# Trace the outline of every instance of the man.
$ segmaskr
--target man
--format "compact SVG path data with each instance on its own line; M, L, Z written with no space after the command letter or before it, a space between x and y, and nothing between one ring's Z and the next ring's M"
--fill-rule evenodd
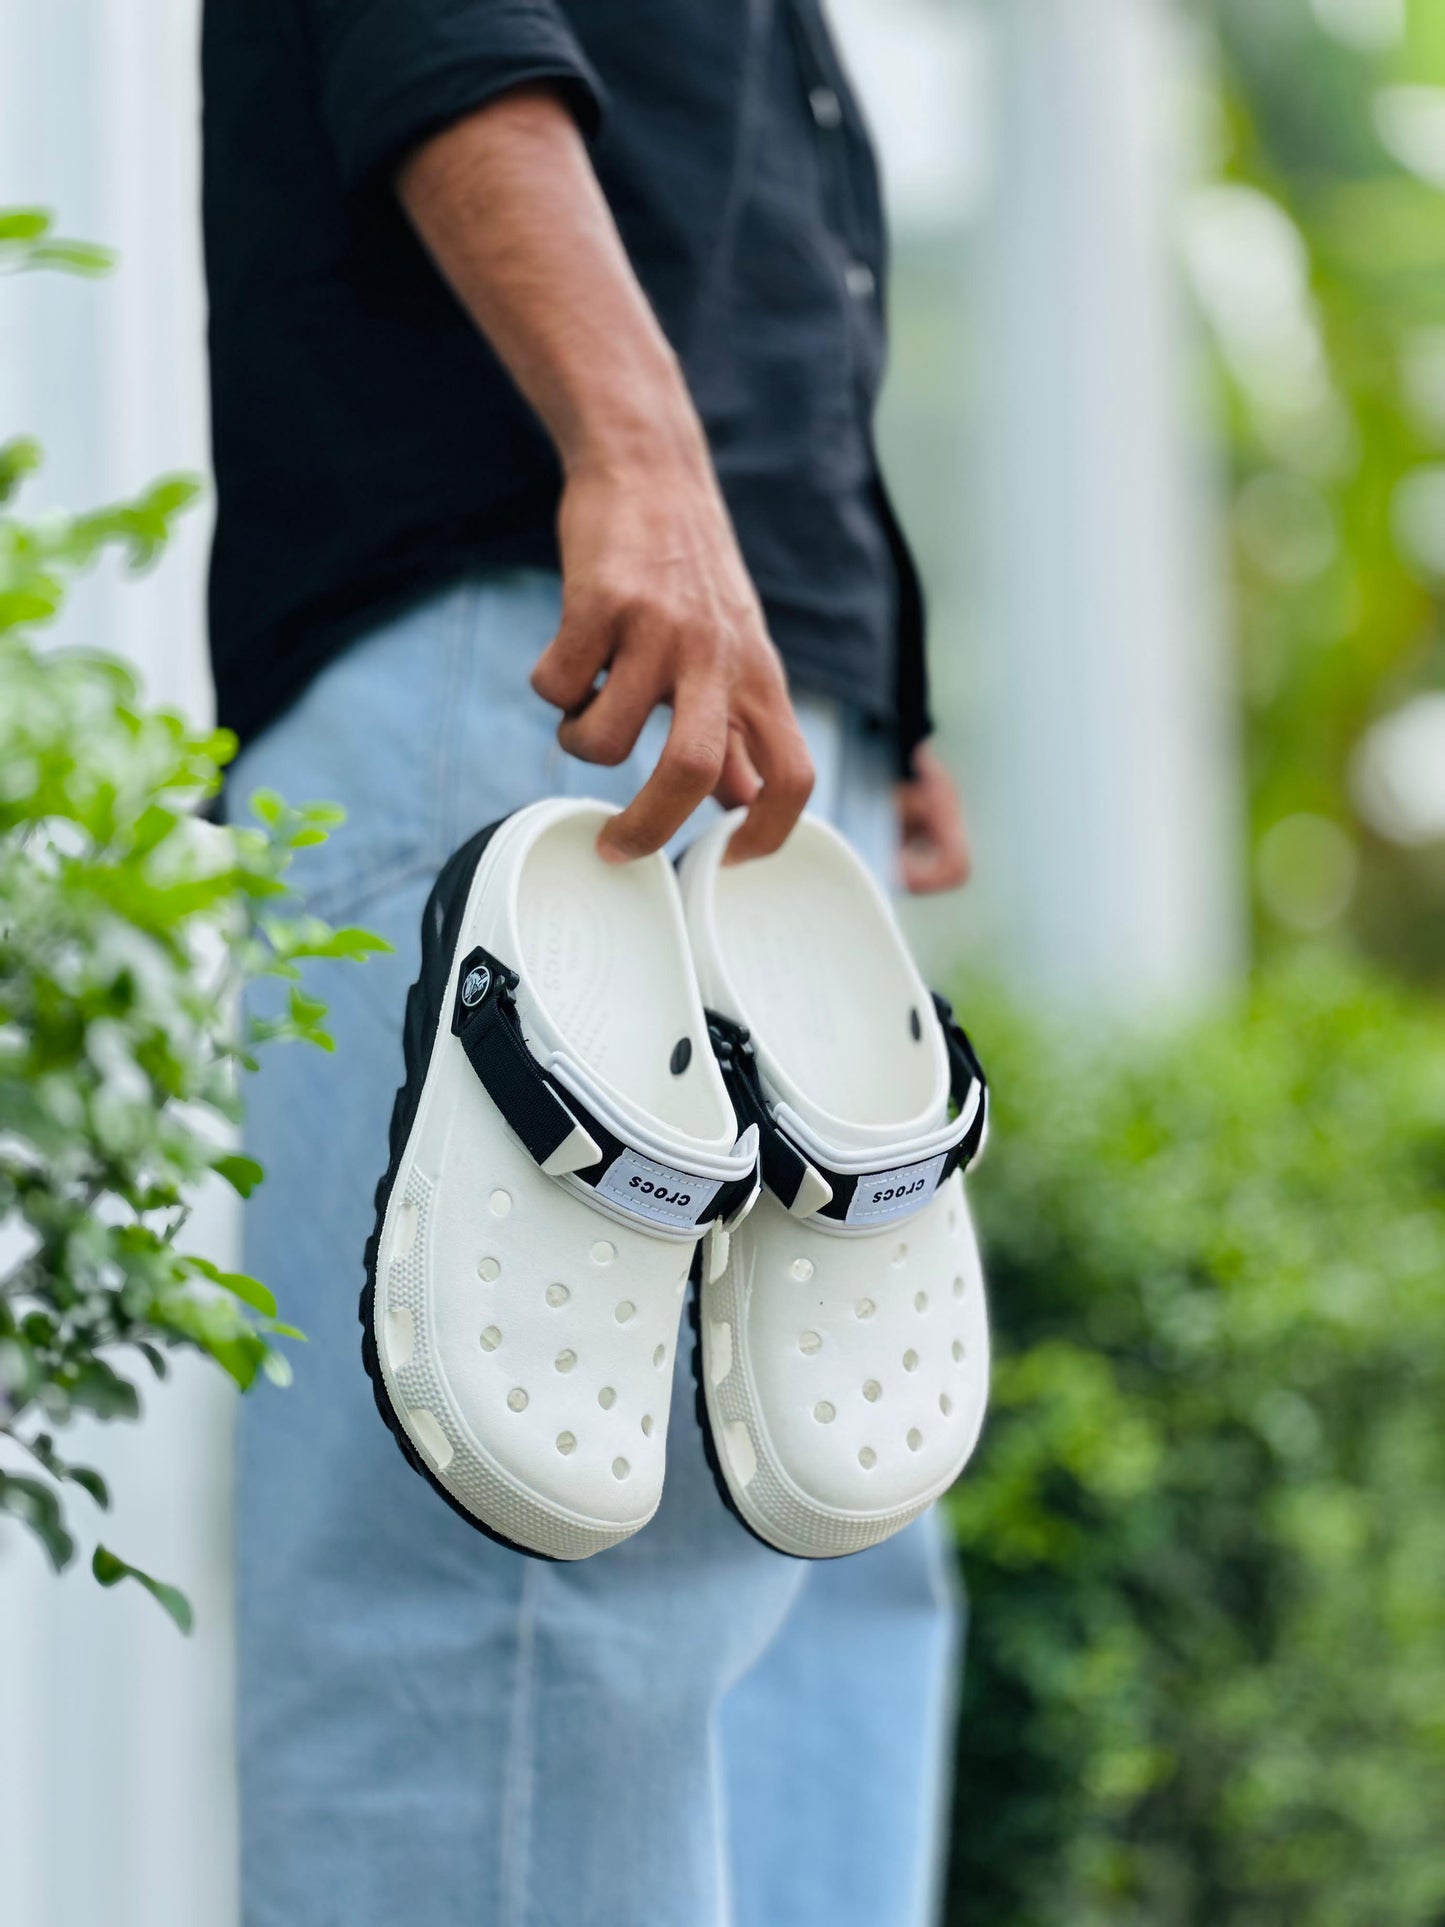
M928 1917L948 1730L953 1619L947 1561L933 1520L854 1560L798 1566L751 1540L720 1505L703 1464L684 1347L663 1509L635 1541L573 1569L526 1560L488 1543L418 1488L370 1408L353 1313L425 892L449 850L487 820L557 790L618 800L602 852L619 863L664 846L708 797L748 808L731 853L740 861L778 848L810 795L886 871L892 817L909 889L949 888L967 868L957 803L927 737L918 586L879 479L870 426L883 360L881 209L866 132L814 0L206 0L204 48L207 239L218 509L210 621L220 714L245 744L234 787L339 799L351 818L302 879L319 913L379 929L397 956L320 981L339 1046L333 1063L281 1059L255 1080L248 1137L271 1175L248 1214L248 1259L311 1336L292 1393L257 1398L242 1421L238 1510L243 1906L248 1927L372 1927L372 1923L887 1927Z

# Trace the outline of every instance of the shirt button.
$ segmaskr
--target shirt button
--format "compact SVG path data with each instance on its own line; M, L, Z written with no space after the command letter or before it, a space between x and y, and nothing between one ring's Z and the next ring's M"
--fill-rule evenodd
M868 265L861 262L855 261L849 263L845 270L845 284L849 294L860 300L866 299L874 293L876 285L874 273Z
M808 97L811 110L816 124L822 129L834 129L840 124L842 117L841 103L836 93L828 86L818 86L811 90Z

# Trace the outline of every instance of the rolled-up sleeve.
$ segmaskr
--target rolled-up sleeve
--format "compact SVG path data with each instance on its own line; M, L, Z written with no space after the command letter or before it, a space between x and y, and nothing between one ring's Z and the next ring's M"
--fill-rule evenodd
M387 174L415 145L461 116L512 88L541 81L556 84L588 137L596 133L603 106L602 86L559 7L550 0L302 0L313 27L319 62L323 113L346 185L360 188Z

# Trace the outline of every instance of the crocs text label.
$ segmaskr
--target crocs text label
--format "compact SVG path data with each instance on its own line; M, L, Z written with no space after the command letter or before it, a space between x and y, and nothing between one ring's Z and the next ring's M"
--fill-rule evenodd
M940 1153L924 1161L859 1177L844 1220L850 1224L879 1224L910 1214L928 1201L936 1191L945 1161L945 1154Z
M720 1189L721 1180L708 1179L655 1161L632 1149L624 1149L596 1185L596 1191L630 1214L654 1223L680 1229L693 1229Z

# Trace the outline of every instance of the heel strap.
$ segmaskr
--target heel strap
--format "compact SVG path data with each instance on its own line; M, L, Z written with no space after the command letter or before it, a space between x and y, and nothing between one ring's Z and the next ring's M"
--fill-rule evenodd
M767 1094L748 1029L712 1010L707 1011L709 1036L741 1125L757 1127L762 1181L794 1216L823 1218L838 1224L866 1228L909 1215L923 1206L955 1171L965 1169L978 1158L986 1138L988 1106L987 1081L976 1052L946 999L935 993L932 1000L943 1033L950 1074L950 1100L956 1116L952 1138L926 1158L902 1162L897 1157L865 1172L848 1171L805 1151L790 1137Z

